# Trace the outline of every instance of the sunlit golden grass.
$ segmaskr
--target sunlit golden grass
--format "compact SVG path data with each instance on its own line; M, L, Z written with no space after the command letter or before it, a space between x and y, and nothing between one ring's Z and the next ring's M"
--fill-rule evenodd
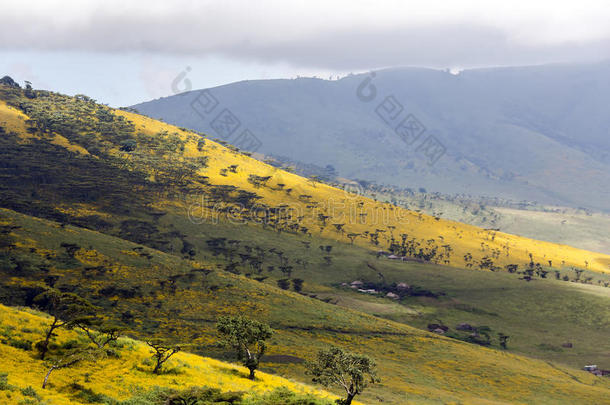
M181 352L173 356L165 367L172 371L158 376L151 373L150 350L144 343L126 338L120 338L118 348L119 358L108 357L92 362L83 362L71 367L54 371L50 378L48 387L43 390L41 384L50 364L35 358L35 352L22 350L0 343L0 372L8 373L8 383L18 388L12 391L0 390L0 403L7 404L17 403L25 398L18 390L32 386L42 398L52 404L58 405L88 402L74 397L75 389L70 386L75 383L93 391L117 400L126 400L138 392L150 390L156 387L167 387L181 389L193 386L205 386L222 390L255 393L266 392L282 386L299 393L311 393L320 398L337 398L327 392L283 378L265 373L259 371L256 381L252 381L247 378L248 370L241 366L191 354L187 352ZM12 308L0 305L0 331L18 339L37 341L50 321L46 315L32 310ZM83 335L74 331L60 330L55 342L60 344L79 338L84 339Z
M131 327L139 336L146 337L145 320L159 320L158 334L189 344L204 354L213 348L217 338L212 321L222 314L245 314L268 322L277 330L270 343L268 354L295 356L302 359L312 359L318 349L332 344L370 355L377 361L383 384L369 388L362 397L363 403L375 403L375 397L383 398L385 403L432 403L436 401L464 403L574 403L574 399L596 403L610 393L608 381L578 370L497 350L485 348L425 332L403 324L374 317L355 310L331 305L240 276L218 271L210 274L201 288L200 279L173 292L158 287L158 282L175 273L187 274L190 268L210 267L204 262L184 261L173 255L150 250L152 258L148 260L129 253L138 245L92 231L68 226L61 228L51 222L2 210L3 224L21 226L11 234L25 241L23 250L34 249L47 255L50 251L61 257L60 241L77 241L87 247L78 250L74 256L80 265L71 270L59 267L56 272L62 272L64 285L83 285L81 269L101 259L108 270L105 278L95 277L86 281L84 289L98 290L103 287L115 285L126 287L137 285L153 293L131 298L109 297L109 301L117 303L108 314L131 311L139 315ZM307 381L302 364L263 363L263 369L302 381ZM81 384L82 371L71 374L71 370L59 370L53 381L68 384L75 380ZM15 371L25 384L39 384L44 368L41 364L32 368L37 373L24 375ZM121 363L114 363L117 370L123 365L130 375L121 377L126 381L141 381L151 377ZM19 313L7 312L8 323L19 331ZM7 282L17 288L25 286L28 282L17 277ZM136 362L146 357L146 352L130 352ZM25 358L21 353L10 369L14 371ZM96 387L95 391L113 392L113 387ZM204 288L211 283L220 287L213 292ZM16 355L12 348L6 348L9 358ZM232 387L232 379L227 379L225 387ZM160 310L153 306L158 302L164 303ZM180 309L179 316L171 314L174 309Z
M464 255L470 253L475 260L496 255L495 264L502 266L509 264L526 264L533 260L545 266L551 265L557 268L573 266L610 274L610 256L562 245L517 236L442 219L436 218L358 196L330 186L309 180L261 162L245 155L233 151L213 141L206 140L206 147L198 152L195 140L189 137L189 133L170 125L138 115L122 111L116 111L134 123L139 132L154 135L163 130L179 134L185 140L190 139L185 148L184 156L209 156L209 167L202 170L200 174L207 176L212 184L229 184L255 193L262 197L261 202L273 207L284 205L293 210L295 217L302 216L302 224L325 237L349 243L348 233L362 234L381 230L380 241L388 240L391 233L397 240L404 233L423 242L433 239L437 245L450 245L453 250L449 265L459 267L465 267ZM265 187L256 188L247 180L251 174L272 177ZM320 231L317 219L319 214L328 216L327 225ZM361 236L355 243L374 249L380 249ZM237 164L237 173L228 172L226 177L219 174L221 169ZM317 207L308 208L311 204L302 201L299 196L309 195ZM201 217L213 218L219 214L204 210L198 212ZM333 223L344 223L345 232L341 233L334 230ZM189 204L197 204L202 196L194 196ZM183 208L186 212L189 208L188 202ZM285 189L292 189L291 194L286 193Z

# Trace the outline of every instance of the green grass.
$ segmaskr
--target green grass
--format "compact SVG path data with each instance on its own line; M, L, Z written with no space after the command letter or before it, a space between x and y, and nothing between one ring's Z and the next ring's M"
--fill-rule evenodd
M537 278L529 282L520 279L521 274L509 274L504 270L495 272L458 269L438 265L395 262L377 257L367 249L332 242L332 264L327 266L322 258L328 254L320 252L318 246L330 244L327 240L314 237L306 238L262 230L258 227L221 224L193 224L171 215L163 219L196 236L188 240L200 248L205 246L205 241L213 237L235 238L241 240L243 245L260 246L266 249L275 248L289 253L287 257L309 261L307 268L296 265L291 277L305 279L305 292L323 298L346 298L345 306L425 329L428 323L435 323L440 320L452 328L462 322L493 327L494 333L502 332L510 336L508 347L512 351L579 367L591 362L610 369L610 342L607 338L610 334L610 289L598 286L596 280L610 281L610 276L586 271L580 278L593 277L595 285L555 280L554 270L550 269L546 279ZM379 282L380 277L378 273L382 273L387 283L402 282L445 294L438 299L419 297L408 298L398 303L388 298L375 298L340 287L341 283L357 280ZM539 349L539 344L544 343L560 346L571 341L575 347L554 352ZM270 273L264 271L262 275L271 277L264 282L272 284L282 276L277 269ZM209 251L203 250L197 256L222 263L227 262L221 257L214 257ZM572 269L560 269L561 275L568 275L572 281L576 276ZM303 246L302 241L310 242L310 249ZM276 258L271 255L269 262L275 264ZM242 267L241 272L248 272L247 267ZM363 305L364 301L375 305ZM379 271L371 269L369 263Z
M213 263L197 263L147 248L150 258L124 253L134 250L138 245L99 233L70 226L62 226L2 209L1 220L22 228L13 230L13 236L26 245L3 252L3 259L21 263L21 276L3 265L3 285L0 294L8 303L27 303L27 281L43 279L51 275L61 275L57 286L89 298L108 316L123 322L135 337L165 336L187 344L187 350L228 360L230 356L217 348L214 322L220 314L241 313L269 322L277 332L270 343L269 356L286 355L310 360L317 349L333 344L370 355L377 360L383 382L369 390L362 398L367 403L380 397L387 403L403 403L404 394L417 403L434 403L435 399L477 401L482 398L513 401L537 398L559 403L585 395L571 383L573 374L583 381L589 381L589 374L555 364L552 368L545 364L431 334L394 322L277 289L270 280L261 283L216 269ZM362 263L343 274L334 274L314 261L318 253L310 253L312 262L306 270L296 270L294 276L310 279L305 284L308 290L339 294L345 293L330 286L334 279L369 276ZM343 266L345 261L365 259L382 268L387 279L394 274L406 277L409 273L396 264L381 264L365 250L346 245L336 245L336 266ZM462 274L466 284L468 274L500 279L509 275L443 269L430 266L415 266L410 270L424 279L423 273L430 272L430 279L436 279L437 289L446 288L450 294L451 277L447 276L441 285L442 274ZM61 242L76 243L96 253L105 272L94 272L89 264L80 261L66 261ZM306 381L303 365L278 361L262 363L262 370ZM290 237L269 232L256 232L259 241L290 243ZM518 392L507 391L493 382L512 377L521 384ZM190 269L201 266L214 270L207 275L189 278ZM176 282L176 291L159 283L176 274L185 275ZM121 288L118 296L108 296L100 292L108 287ZM29 264L48 266L49 273L31 271ZM549 377L552 382L543 387L533 383ZM249 230L239 226L241 238L247 240ZM83 271L93 271L93 275L84 282ZM408 323L414 319L396 318ZM221 226L215 236L223 235ZM303 247L302 254L313 251ZM391 318L393 313L380 314ZM133 287L139 287L131 297ZM436 306L428 305L430 311Z

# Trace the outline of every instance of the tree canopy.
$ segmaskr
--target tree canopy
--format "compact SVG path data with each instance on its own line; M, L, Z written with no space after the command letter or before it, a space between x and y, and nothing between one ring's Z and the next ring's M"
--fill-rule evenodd
M313 381L327 386L331 385L335 385L344 389L347 395L345 399L337 402L342 405L350 405L354 397L362 392L369 384L375 383L380 381L377 375L375 362L367 356L348 352L338 347L332 347L328 349L319 351L315 361L308 363L309 372L313 377Z
M272 335L273 331L267 324L241 316L226 316L220 318L217 324L217 328L222 337L221 343L236 350L238 359L243 361L243 365L250 370L250 374L249 378L253 380L255 377L255 371L258 367L261 358L265 352L266 348L265 340L269 339Z

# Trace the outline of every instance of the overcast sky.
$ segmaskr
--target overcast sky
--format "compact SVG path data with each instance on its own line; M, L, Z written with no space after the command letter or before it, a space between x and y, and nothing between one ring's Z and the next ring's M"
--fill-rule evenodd
M610 7L607 1L517 1L429 1L382 0L316 1L245 0L192 1L118 0L42 1L21 0L0 3L0 75L8 74L18 81L31 80L36 88L46 88L70 94L84 93L113 106L129 105L190 88L204 88L240 80L304 76L328 77L386 67L413 66L460 69L472 67L539 64L554 62L587 62L610 58Z

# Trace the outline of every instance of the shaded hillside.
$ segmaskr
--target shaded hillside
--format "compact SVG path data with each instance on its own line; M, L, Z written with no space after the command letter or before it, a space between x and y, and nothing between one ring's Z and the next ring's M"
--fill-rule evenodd
M424 187L431 191L495 196L609 210L610 170L609 118L610 65L606 62L592 65L554 65L533 67L466 70L457 75L435 70L405 68L379 71L371 82L376 90L374 100L366 101L371 90L365 85L357 97L357 88L371 76L367 74L351 76L335 81L312 79L245 81L214 88L208 93L196 91L139 104L134 107L144 114L178 125L201 131L233 143L241 143L238 132L247 127L260 139L259 152L323 166L333 165L342 176L416 188ZM422 147L429 134L436 136L446 148L446 153L431 167ZM222 108L228 108L243 124L233 136L213 122ZM406 143L394 130L408 114L413 114L427 131L415 142L416 132L402 132ZM218 103L218 109L209 114L202 113L200 101L210 108L210 93ZM388 96L394 96L397 103L380 105Z

